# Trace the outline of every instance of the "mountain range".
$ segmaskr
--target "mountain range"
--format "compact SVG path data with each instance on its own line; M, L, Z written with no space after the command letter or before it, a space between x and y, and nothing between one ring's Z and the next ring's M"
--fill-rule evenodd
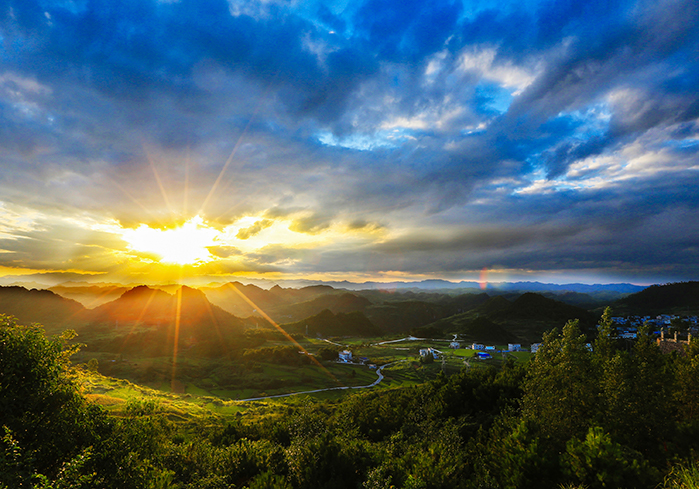
M490 294L482 291L406 290L397 291L376 290L349 291L325 285L314 285L296 289L277 286L265 290L255 285L233 282L226 284L198 289L170 284L162 289L143 285L120 290L113 285L79 286L79 295L85 300L122 292L118 297L90 309L75 300L57 295L65 289L29 290L19 286L0 287L0 312L16 316L21 323L42 323L50 335L66 329L76 329L89 346L98 343L109 348L136 349L145 344L156 350L167 348L192 348L212 353L235 338L238 346L243 344L244 331L250 327L266 327L268 318L292 332L342 336L370 336L421 331L439 335L461 333L476 340L484 336L489 324L493 339L528 342L538 341L542 333L554 327L562 327L568 319L579 319L583 328L593 328L604 304L591 295L580 292L555 293L509 292ZM699 314L699 281L650 287L630 295L610 295L617 300L610 301L615 315ZM110 337L111 345L104 345L106 335ZM572 303L563 302L567 297Z

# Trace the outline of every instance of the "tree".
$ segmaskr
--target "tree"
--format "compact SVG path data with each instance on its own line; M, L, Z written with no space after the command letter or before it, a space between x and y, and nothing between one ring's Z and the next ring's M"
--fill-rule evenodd
M584 437L598 407L598 388L592 365L591 353L578 326L578 320L573 320L565 325L561 334L554 330L544 335L543 341L531 365L523 387L522 415L524 419L532 422L539 427L543 436L559 446L572 436Z
M594 356L595 360L598 365L610 360L613 356L616 350L616 328L612 320L612 311L610 307L606 307L599 323L597 336L594 342Z
M666 374L665 359L652 337L650 326L646 324L638 330L638 336L631 353L618 353L607 362L600 382L604 401L602 424L611 434L622 443L647 454L658 449L669 431L671 419L669 411L672 387L672 376Z
M66 473L76 474L77 467L82 467L89 457L89 448L107 427L107 422L103 412L99 407L87 403L68 374L70 369L69 357L78 349L67 342L76 335L70 331L58 338L48 339L39 325L19 326L14 318L0 314L0 424L3 430L3 455L0 459L0 483L15 487L23 480L47 478L58 480L66 477Z

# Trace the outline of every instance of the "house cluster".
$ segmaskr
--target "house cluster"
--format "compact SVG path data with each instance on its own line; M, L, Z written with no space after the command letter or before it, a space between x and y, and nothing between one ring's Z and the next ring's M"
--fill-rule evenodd
M521 344L516 344L508 343L507 349L503 350L497 350L496 346L492 346L479 343L473 343L470 347L471 349L476 350L490 352L507 352L520 351L524 351Z
M675 321L680 320L688 325L688 332L695 335L699 334L699 317L695 316L682 317L675 315L662 314L655 317L645 316L612 317L612 321L616 325L618 337L624 339L636 339L638 328L647 322L653 328L655 333L660 335L663 330L668 331Z
M430 355L435 359L438 359L442 352L433 348L425 348L419 350L419 355L422 357L426 357Z
M338 353L338 358L337 360L339 363L356 364L358 363L364 365L368 363L369 359L366 357L354 357L351 351L347 350L343 350Z

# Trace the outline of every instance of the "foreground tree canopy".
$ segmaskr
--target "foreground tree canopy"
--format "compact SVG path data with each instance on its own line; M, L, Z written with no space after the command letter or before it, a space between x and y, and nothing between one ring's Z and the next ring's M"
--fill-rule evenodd
M502 368L473 368L414 387L354 394L334 402L308 402L300 408L287 407L284 416L270 416L249 421L214 418L174 423L152 402L131 402L123 417L114 417L84 399L69 359L75 348L69 345L70 333L58 338L46 338L40 326L19 326L12 318L0 316L0 487L211 488L457 488L660 487L693 487L699 480L692 456L699 447L699 349L693 344L684 356L661 354L647 328L630 348L622 347L614 337L608 310L602 319L592 348L573 321L547 334L538 353L528 365L506 362Z

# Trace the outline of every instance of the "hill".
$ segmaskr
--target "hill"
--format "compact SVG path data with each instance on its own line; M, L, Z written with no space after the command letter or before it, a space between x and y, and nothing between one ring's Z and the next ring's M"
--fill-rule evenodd
M49 334L55 334L65 329L74 329L76 321L80 321L80 314L84 311L84 307L76 301L62 297L52 291L46 290L28 289L18 286L0 287L0 313L16 317L21 324L41 323Z
M360 312L340 313L336 314L326 309L318 314L297 322L281 325L289 333L297 333L306 334L309 336L319 335L324 336L351 336L368 337L379 336L381 332L365 315Z
M584 309L545 297L539 294L529 292L523 294L507 307L489 314L488 318L523 340L530 343L540 341L543 333L555 328L562 329L568 320L578 319L580 323L580 329L585 332L595 327L597 317Z
M465 333L470 341L499 341L503 343L519 341L529 343L540 341L543 333L555 328L561 329L569 319L579 319L581 330L585 331L593 329L596 322L596 316L583 309L530 292L517 296L512 302L503 296L492 297L473 309L434 322L426 327L435 328L445 333Z
M123 293L130 289L130 287L112 284L100 285L66 285L62 284L47 289L63 297L75 300L87 308L93 308L119 298Z
M485 317L479 317L464 325L455 332L460 333L461 338L471 341L475 341L487 343L504 344L517 341L518 337L509 332L501 326L493 322L489 319Z
M660 314L693 315L699 315L699 282L694 281L651 286L641 291L614 302L612 308L615 315L625 315L654 316Z
M325 310L337 313L363 312L371 303L368 299L347 292L336 294L328 294L317 297L309 301L293 304L284 308L280 308L279 313L285 313L284 316L296 320L315 315Z
M328 294L341 294L346 292L336 290L329 286L321 285L310 286L299 289L286 289L276 285L267 290L254 285L244 285L239 282L231 282L218 287L204 287L200 289L204 292L211 303L239 317L247 317L253 315L262 316L258 311L262 311L278 322L283 322L292 319L300 319L309 315L316 314L329 306L324 304L311 311L306 310L302 313L296 313L288 308L300 303L307 302Z
M165 355L184 349L203 355L227 354L232 347L230 341L239 341L245 327L244 321L210 303L202 291L183 286L174 294L144 286L138 286L126 292L118 299L83 313L86 325L79 331L86 336L87 350L144 352L153 355Z
M376 303L366 308L365 313L368 318L382 330L386 332L408 332L415 329L420 328L445 318L471 310L488 301L489 297L486 293L463 294L455 297L441 294L427 294L423 293L403 295L397 297L384 292L379 295L370 295L370 297L386 299L380 303ZM409 300L405 297L414 297L418 300Z

